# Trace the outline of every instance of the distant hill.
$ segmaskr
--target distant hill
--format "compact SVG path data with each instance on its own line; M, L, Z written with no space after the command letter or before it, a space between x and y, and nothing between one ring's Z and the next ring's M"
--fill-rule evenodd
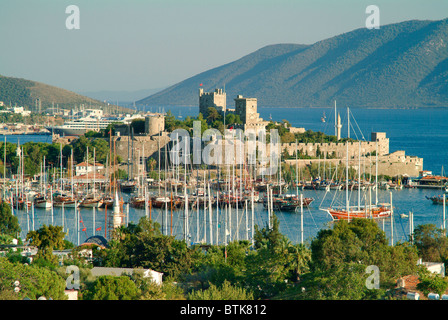
M423 21L415 20L382 26L378 29L369 30L362 28L321 41L311 45L281 44L267 46L228 64L203 72L137 102L146 105L198 105L198 89L201 82L205 91L212 91L216 88L225 88L227 95L227 106L234 107L233 99L240 93L244 96L258 98L258 106L311 107L331 107L336 99L339 106L362 107L448 107L448 19L437 21Z
M115 102L119 101L120 102L125 102L132 103L134 102L164 89L166 88L160 88L156 89L147 89L132 91L99 91L79 92L83 95L97 100L104 101L104 100L109 101Z
M38 82L19 78L0 76L0 101L3 101L8 106L10 102L13 105L26 106L34 110L36 103L36 99L40 99L42 110L52 106L54 102L54 106L58 105L61 108L72 108L76 105L78 106L82 104L89 106L105 106L103 102L63 89Z

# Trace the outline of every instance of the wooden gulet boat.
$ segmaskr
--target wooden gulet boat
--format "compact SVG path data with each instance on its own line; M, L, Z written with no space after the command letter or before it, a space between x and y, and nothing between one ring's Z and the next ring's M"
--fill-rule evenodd
M324 209L324 211L328 212L334 220L349 220L357 218L364 218L377 219L390 217L391 213L391 209L386 206L387 205L382 205L378 206L372 206L371 208L367 207L358 209L358 207L356 206L349 207L349 210L345 209L341 207L338 208Z

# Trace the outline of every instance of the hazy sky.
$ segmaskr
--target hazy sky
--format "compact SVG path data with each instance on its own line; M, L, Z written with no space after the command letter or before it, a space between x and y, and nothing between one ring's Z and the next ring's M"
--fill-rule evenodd
M358 28L365 27L365 21L368 16L365 12L367 5L378 5L381 25L413 19L426 20L438 20L448 17L448 0L307 0L201 0L121 0L0 0L0 75L19 77L42 82L77 92L108 90L135 90L165 87L209 69L233 61L266 45L282 43L310 44ZM70 30L66 29L66 8L70 5L78 5L80 12L80 30Z

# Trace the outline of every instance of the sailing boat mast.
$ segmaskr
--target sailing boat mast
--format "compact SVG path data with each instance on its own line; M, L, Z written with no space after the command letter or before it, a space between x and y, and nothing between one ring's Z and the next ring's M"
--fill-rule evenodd
M348 221L350 221L349 203L348 190L349 168L348 170L349 162L349 154L348 141L347 139L346 146L346 158L347 156L346 163L346 208L348 217ZM349 112L349 109L347 106L348 130L347 128L348 134L348 139L350 135Z

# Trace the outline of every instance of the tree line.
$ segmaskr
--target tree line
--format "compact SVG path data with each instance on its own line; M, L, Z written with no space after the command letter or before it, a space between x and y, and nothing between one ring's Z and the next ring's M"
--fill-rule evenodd
M71 164L70 160L73 152L73 163L79 163L84 161L88 158L92 161L95 154L95 161L105 165L110 153L109 143L107 139L99 138L88 138L84 136L80 136L79 138L66 145L62 145L58 143L32 142L27 142L20 145L20 150L18 150L18 144L7 142L5 147L5 142L0 142L0 175L3 176L5 163L5 152L6 154L6 177L10 177L17 174L22 156L24 157L24 174L30 176L36 175L40 173L42 168L45 156L45 166L47 170L53 168L59 170L61 161L61 152L62 154L62 162L63 170L69 168ZM118 162L122 160L117 156Z
M351 222L341 221L321 231L306 244L295 244L279 231L279 221L274 214L271 227L256 227L253 245L250 241L233 241L223 245L187 245L185 241L161 233L160 225L143 216L138 222L117 228L107 248L99 249L93 244L94 261L87 261L72 244L64 240L65 234L60 226L42 226L39 230L29 232L26 237L30 244L38 247L38 253L32 264L23 264L28 261L16 251L10 251L0 259L0 299L12 299L35 298L42 295L56 299L65 299L63 292L67 276L65 269L67 265L78 265L81 271L80 299L89 300L185 299L190 300L253 300L266 299L295 300L380 300L404 299L397 293L396 284L398 278L408 275L418 275L420 280L418 288L427 294L433 292L442 294L448 287L448 283L445 278L430 273L424 268L417 265L417 260L447 263L448 257L448 239L444 231L430 224L417 226L413 235L413 242L401 242L393 246L389 245L387 237L375 221L367 219L355 219ZM9 204L1 204L0 209L0 244L8 243L20 230L17 218L11 215ZM94 266L134 268L135 272L131 275L91 277L90 269ZM163 286L158 286L143 276L142 269L151 269L163 273ZM72 257L59 266L53 249L72 248ZM369 266L376 266L379 271L379 286L374 288L367 286L370 274L366 272ZM11 283L17 280L25 284L17 294Z

